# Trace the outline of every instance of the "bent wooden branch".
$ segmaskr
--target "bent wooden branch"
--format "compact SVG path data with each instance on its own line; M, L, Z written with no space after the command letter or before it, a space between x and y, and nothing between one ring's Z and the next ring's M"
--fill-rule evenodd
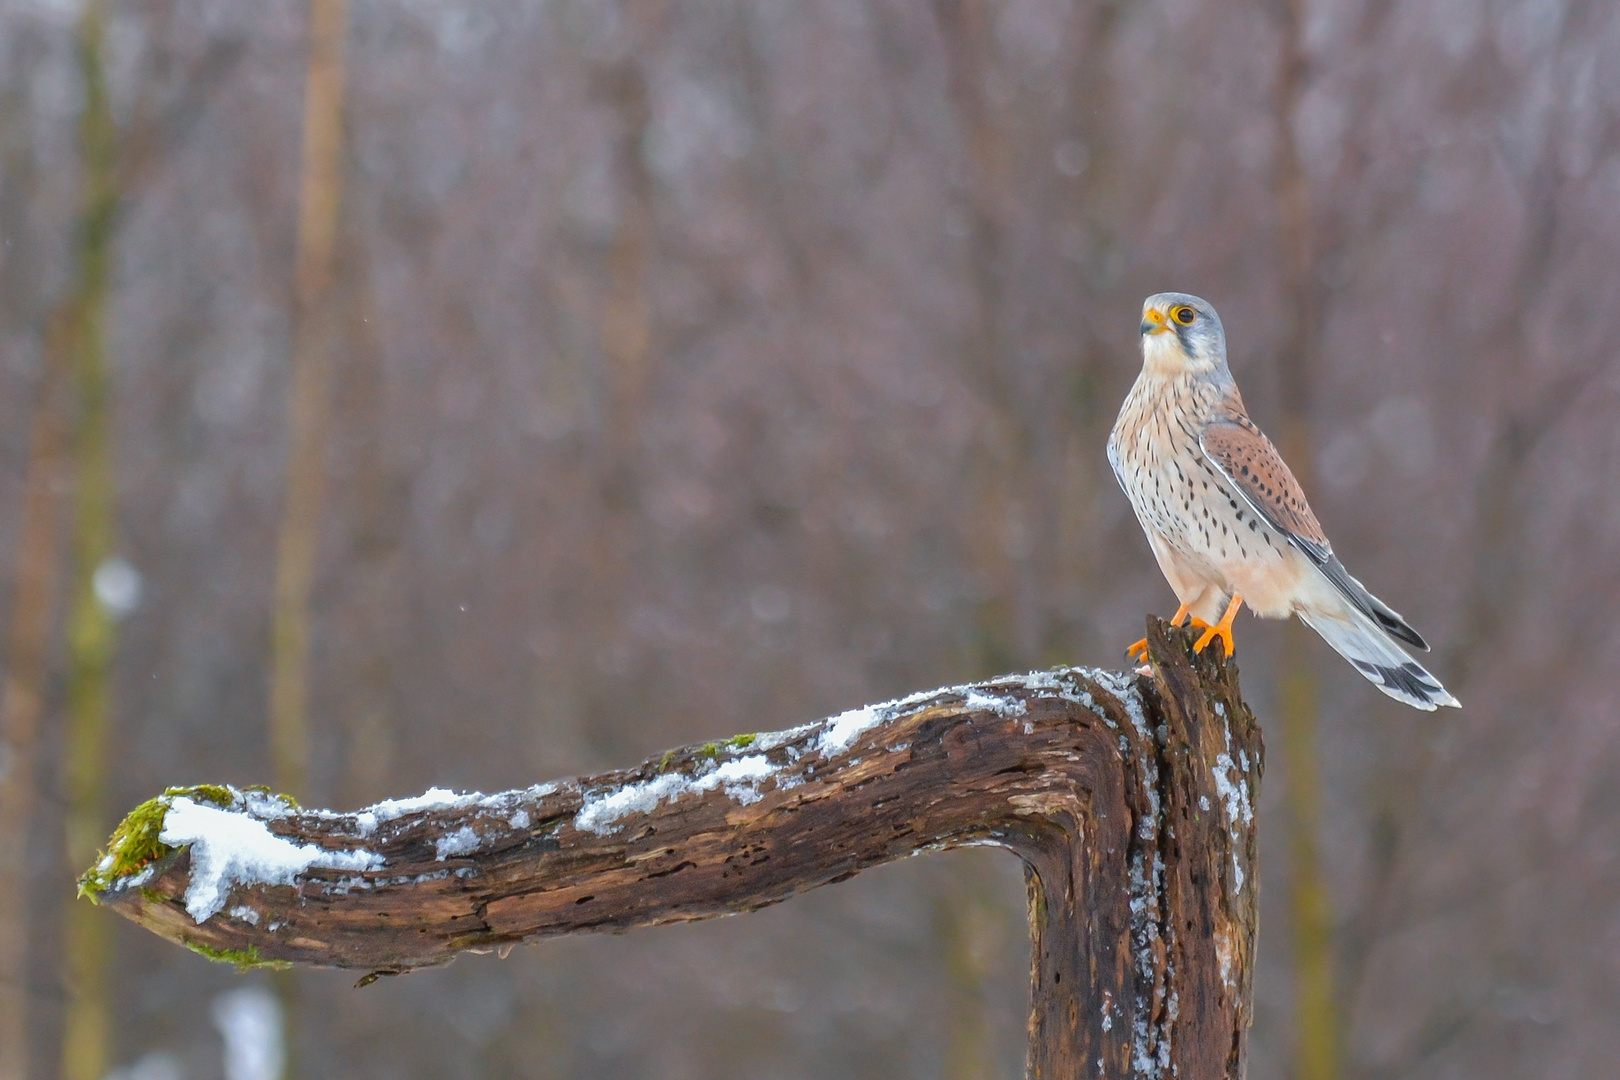
M166 938L235 963L317 963L388 974L553 935L654 925L752 910L918 852L975 844L1007 847L1025 861L1032 943L1031 1077L1242 1077L1256 915L1254 803L1261 770L1261 736L1226 663L1192 653L1187 635L1149 620L1151 676L1065 668L926 693L787 730L674 750L628 770L487 796L436 792L351 813L303 810L267 793L212 787L174 789L133 812L82 886L90 896Z

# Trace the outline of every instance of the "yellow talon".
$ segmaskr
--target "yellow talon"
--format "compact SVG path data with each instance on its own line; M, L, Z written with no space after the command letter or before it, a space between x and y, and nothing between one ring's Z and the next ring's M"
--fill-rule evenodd
M1229 657L1233 654L1234 648L1233 637L1229 626L1209 626L1195 643L1194 648L1195 653L1200 653L1213 641L1219 639L1222 643L1225 655Z
M1139 664L1147 662L1148 646L1147 638L1142 638L1126 647L1125 655ZM1169 621L1171 626L1180 626L1189 613L1187 605L1182 603ZM1189 625L1196 629L1208 629L1209 624L1196 617L1191 617Z
M1215 625L1207 627L1204 632L1194 644L1194 653L1201 653L1210 643L1218 638L1222 641L1225 654L1229 659L1236 652L1231 629L1233 621L1243 602L1241 596L1234 593L1220 621Z
M1188 609L1184 603L1169 623L1173 626L1181 626L1183 618L1188 616ZM1206 629L1211 625L1200 618L1193 616L1188 619L1188 627L1195 629Z

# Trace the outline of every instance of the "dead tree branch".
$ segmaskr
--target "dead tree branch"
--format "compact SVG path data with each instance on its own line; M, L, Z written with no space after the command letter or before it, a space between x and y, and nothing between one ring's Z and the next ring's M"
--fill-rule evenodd
M675 750L628 770L488 796L435 792L350 813L297 809L274 795L223 788L174 789L133 812L83 886L95 899L166 938L235 963L318 964L390 974L520 942L583 931L624 929L749 911L921 851L988 843L1013 850L1026 864L1032 946L1031 1077L1242 1077L1256 911L1254 802L1261 771L1261 736L1227 664L1191 653L1188 636L1149 620L1151 677L1065 668L921 694L793 729Z

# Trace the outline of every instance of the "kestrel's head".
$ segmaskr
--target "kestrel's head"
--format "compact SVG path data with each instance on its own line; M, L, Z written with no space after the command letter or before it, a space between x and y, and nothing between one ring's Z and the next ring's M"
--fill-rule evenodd
M1167 292L1153 295L1145 300L1140 328L1145 365L1149 370L1168 375L1210 373L1226 366L1226 349L1223 326L1213 307L1201 298L1187 294Z

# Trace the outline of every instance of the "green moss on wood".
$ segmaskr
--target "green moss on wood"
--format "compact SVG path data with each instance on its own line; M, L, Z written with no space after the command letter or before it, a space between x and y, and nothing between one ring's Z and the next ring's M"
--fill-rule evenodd
M727 752L733 752L745 749L753 745L758 736L752 733L736 735L720 742L708 742L701 745L695 750L693 755L695 759L704 760L716 760Z
M734 752L746 749L757 741L758 735L750 733L737 735L722 741L701 744L690 751L691 761L716 761L729 752ZM675 749L663 753L656 770L657 775L667 772L680 753Z
M221 808L228 808L234 803L237 793L229 786L213 784L203 784L184 788L166 788L164 795L171 799L175 797L188 797L195 801L199 799L210 802Z
M193 940L187 940L182 943L188 949L211 960L233 964L240 973L254 968L269 969L285 969L291 966L287 961L264 959L255 946L250 945L243 949L218 948Z
M114 830L105 853L78 879L78 895L94 901L118 879L137 873L151 862L164 856L173 850L159 840L167 811L172 803L172 796L166 795L145 801L132 810Z

